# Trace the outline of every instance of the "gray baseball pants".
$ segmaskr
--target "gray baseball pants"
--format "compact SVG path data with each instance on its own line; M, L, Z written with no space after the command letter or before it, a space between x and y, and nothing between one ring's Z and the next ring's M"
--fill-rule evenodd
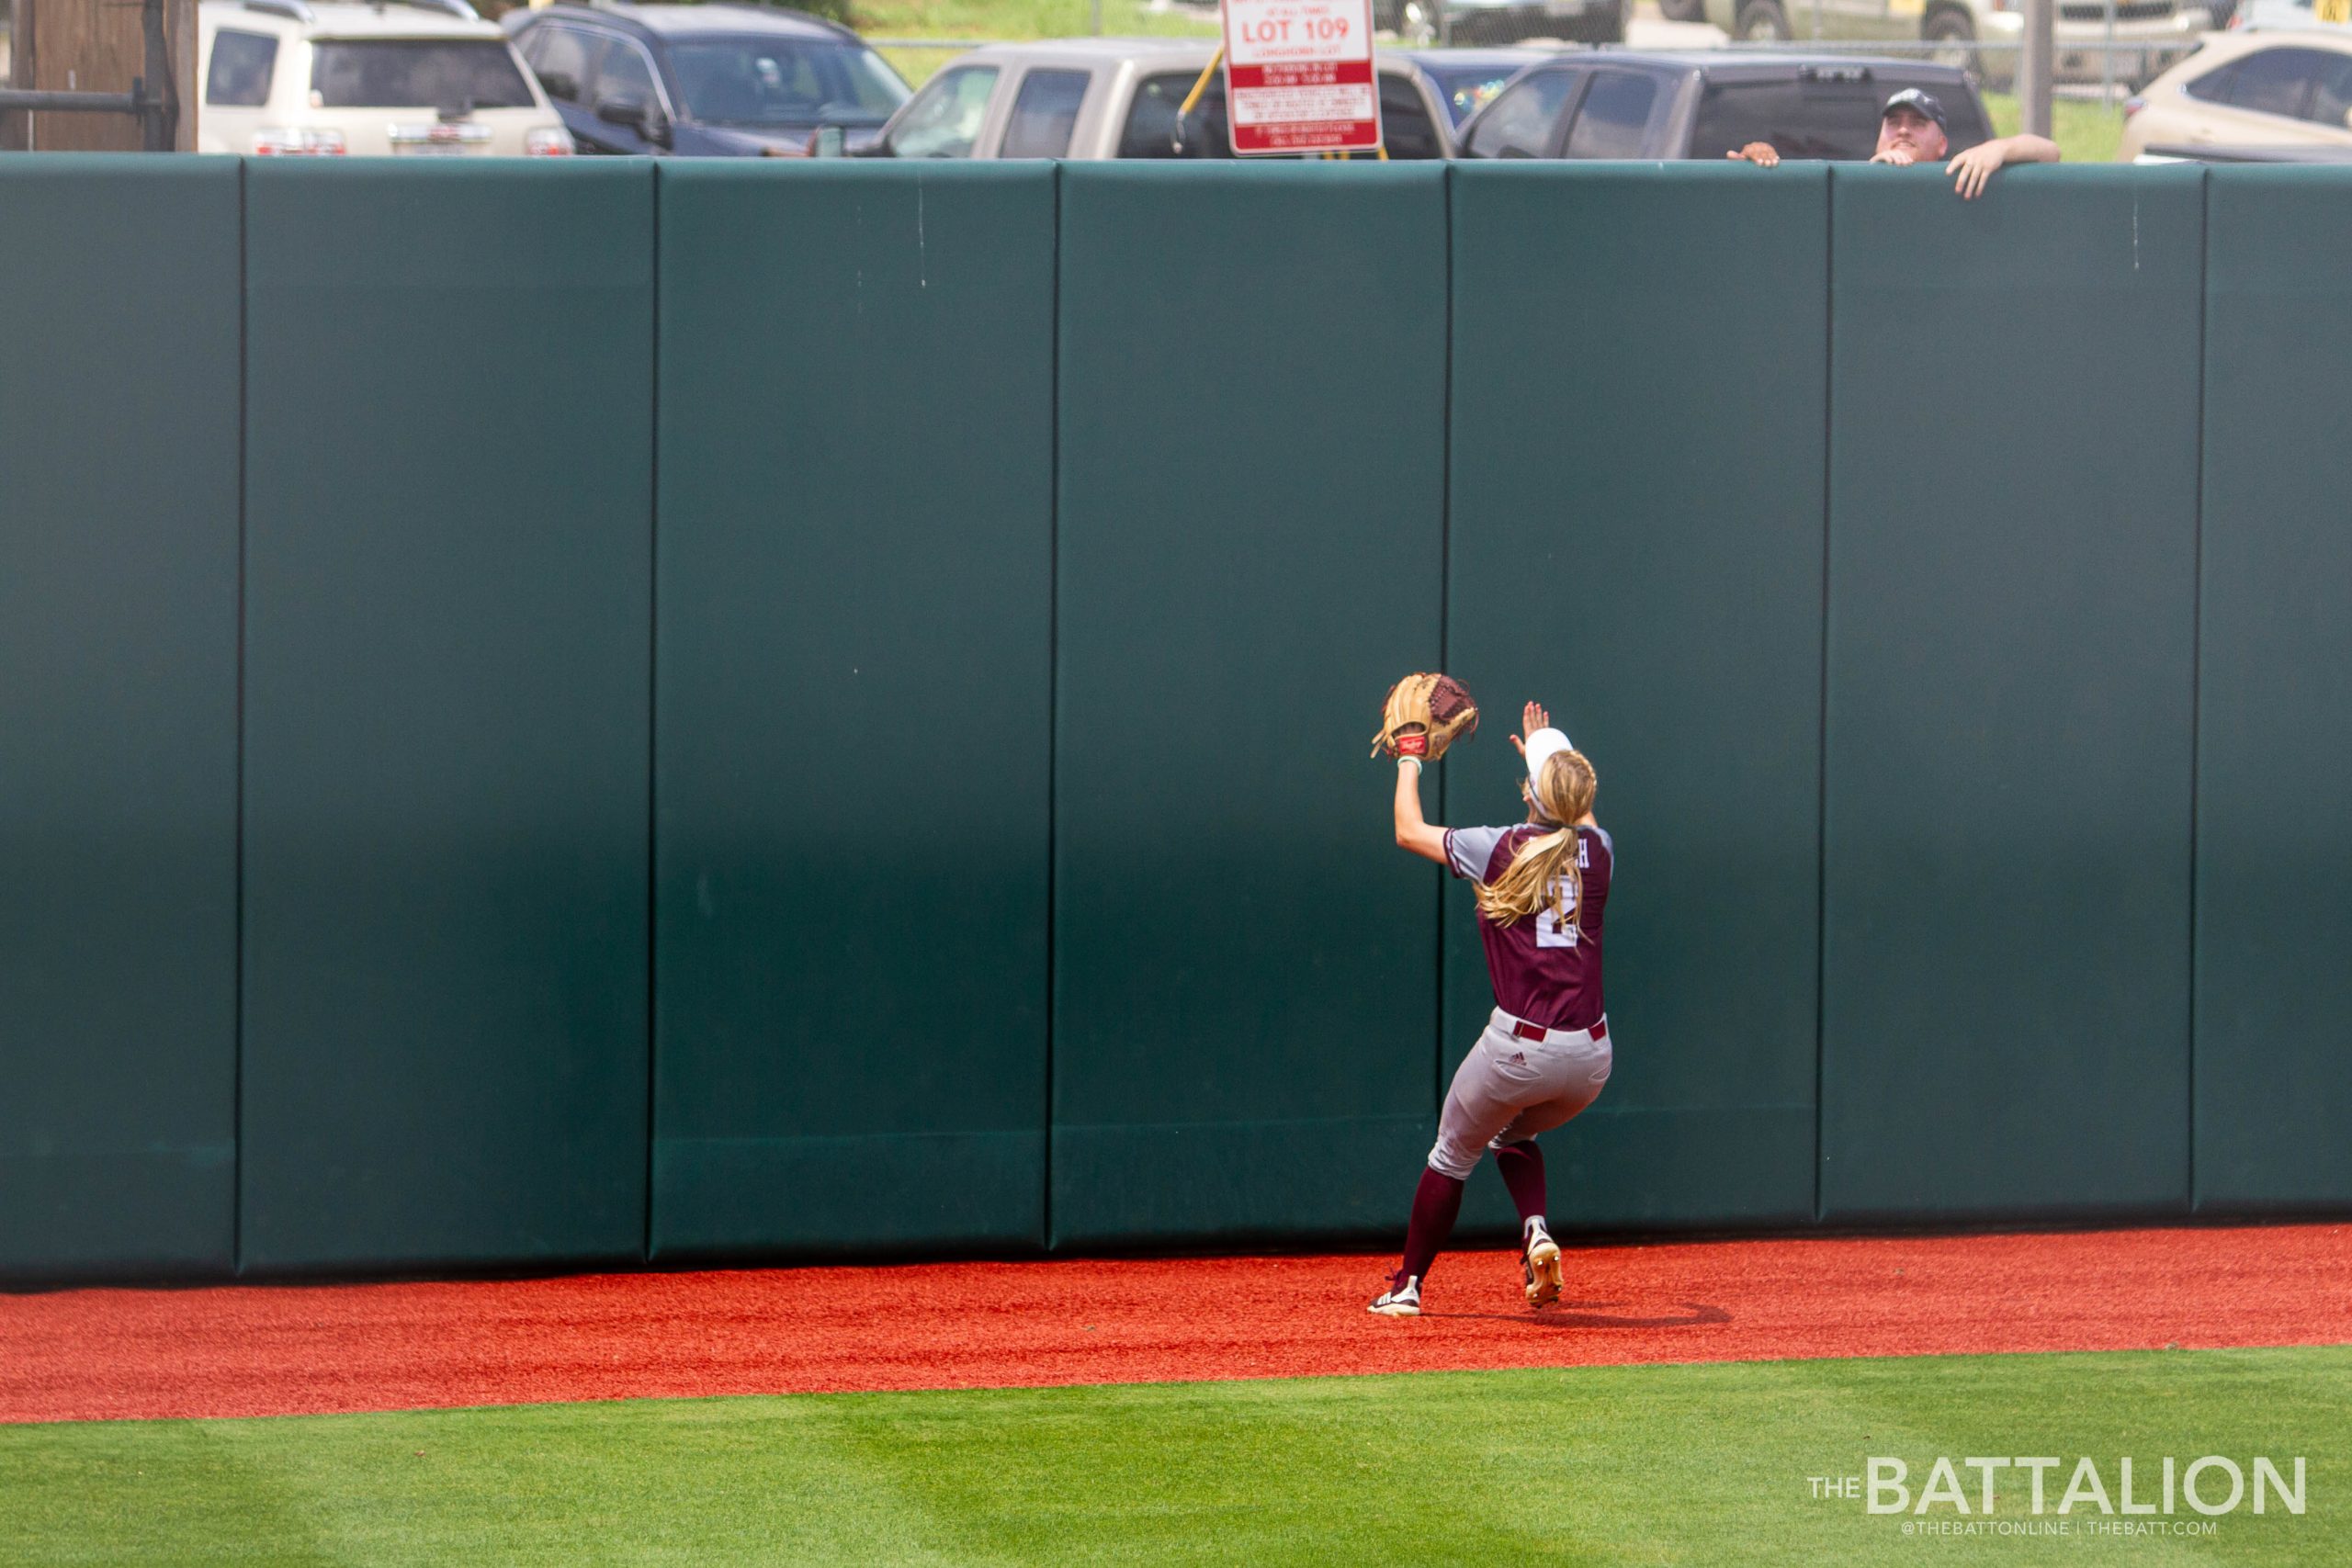
M1487 1149L1524 1141L1566 1122L1594 1102L1609 1077L1613 1056L1604 1018L1598 1032L1551 1029L1541 1041L1522 1038L1512 1032L1516 1020L1498 1008L1456 1072L1442 1110L1438 1138L1429 1156L1428 1166L1444 1175L1465 1181Z

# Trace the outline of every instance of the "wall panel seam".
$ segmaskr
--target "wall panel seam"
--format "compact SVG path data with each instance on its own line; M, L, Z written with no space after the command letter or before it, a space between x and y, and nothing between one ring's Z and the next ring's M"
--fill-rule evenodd
M1061 418L1061 306L1063 163L1053 162L1049 180L1048 351L1047 684L1044 1003L1043 1008L1043 1138L1040 1179L1042 1196L1038 1238L1041 1250L1053 1251L1054 1134L1055 1131L1054 1067L1057 1018L1056 991L1058 932L1057 914L1060 702L1058 676L1060 447Z
M640 1259L651 1262L654 1245L654 1175L656 1159L658 1071L659 826L657 795L659 773L658 597L661 524L660 493L662 350L661 321L662 304L661 197L664 175L658 161L649 173L649 319L650 342L647 623L646 852L645 1012L646 1081L644 1187Z
M232 1244L230 1263L232 1277L243 1274L243 1133L244 1031L245 864L245 722L247 446L250 412L247 366L247 160L237 159L236 192L238 271L237 287L237 558L235 607L234 794L232 914Z
M2202 589L2206 572L2203 542L2205 460L2207 443L2207 355L2208 300L2211 285L2211 170L2199 167L2199 263L2197 295L2197 445L2192 498L2192 612L2191 615L2188 894L2187 1000L2188 1059L2185 1193L2187 1213L2195 1213L2199 1208L2197 1176L2198 1034L2198 959L2200 933L2199 895L2199 826L2201 763Z
M1822 525L1816 732L1815 993L1814 1057L1813 1217L1816 1224L1823 1219L1827 879L1826 875L1831 553L1835 363L1836 171L1832 167L1824 174L1823 361L1824 396L1821 515Z
M1441 406L1440 564L1438 669L1451 667L1450 630L1452 460L1454 334L1453 307L1456 215L1452 202L1456 175L1451 164L1441 172L1442 209L1444 230L1444 272ZM1448 878L1442 871L1433 880L1434 921L1430 1114L1435 1117L1442 1107L1445 1091L1446 902ZM1438 821L1446 821L1446 783L1443 770L1436 770L1435 805Z

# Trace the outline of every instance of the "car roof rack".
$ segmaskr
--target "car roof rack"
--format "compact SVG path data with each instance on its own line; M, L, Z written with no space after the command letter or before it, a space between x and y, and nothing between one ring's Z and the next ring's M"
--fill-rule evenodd
M309 24L316 20L315 12L302 0L244 0L244 8L249 11L282 17L300 23Z
M363 0L379 6L387 3L404 5L442 13L463 20L480 20L480 15L467 0Z

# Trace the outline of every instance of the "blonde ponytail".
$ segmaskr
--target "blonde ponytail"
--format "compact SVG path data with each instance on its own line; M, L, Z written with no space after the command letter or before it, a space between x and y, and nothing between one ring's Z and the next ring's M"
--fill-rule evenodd
M1582 918L1580 837L1574 824L1591 811L1598 780L1589 760L1572 750L1550 757L1529 794L1542 814L1564 827L1526 843L1499 877L1475 889L1480 912L1496 924L1509 926L1549 905L1556 926Z

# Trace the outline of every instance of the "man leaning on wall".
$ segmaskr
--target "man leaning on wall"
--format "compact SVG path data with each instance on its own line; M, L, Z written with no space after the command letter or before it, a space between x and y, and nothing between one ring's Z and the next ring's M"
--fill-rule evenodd
M1933 96L1918 88L1906 88L1893 95L1883 108L1878 143L1871 162L1902 166L1944 159L1949 150L1948 127L1944 108ZM1966 200L1982 194L1995 172L2014 164L2059 162L2062 153L2054 142L2040 136L2022 134L1988 141L1951 157L1944 171L1955 178L1955 192ZM1725 156L1772 168L1781 160L1770 142L1754 141Z

